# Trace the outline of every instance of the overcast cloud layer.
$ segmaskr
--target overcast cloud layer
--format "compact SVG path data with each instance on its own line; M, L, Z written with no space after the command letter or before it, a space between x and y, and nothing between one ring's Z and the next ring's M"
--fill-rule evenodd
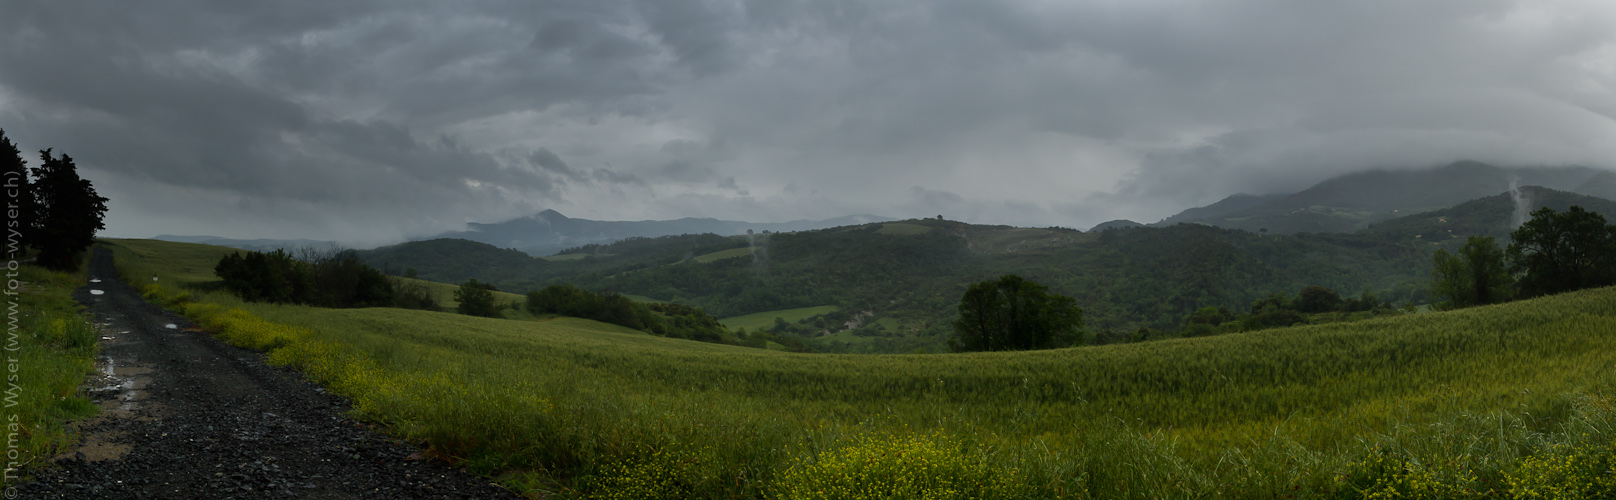
M898 0L894 1L456 1L96 2L8 1L0 18L0 126L29 152L48 147L70 154L110 202L108 235L140 237L162 233L254 237L304 237L378 243L553 209L571 216L598 219L728 218L763 222L869 213L897 217L941 215L971 222L1079 227L1121 217L1149 222L1233 193L1290 192L1337 174L1377 167L1421 167L1465 158L1512 165L1575 163L1609 168L1616 148L1616 4L1605 0L1103 1Z

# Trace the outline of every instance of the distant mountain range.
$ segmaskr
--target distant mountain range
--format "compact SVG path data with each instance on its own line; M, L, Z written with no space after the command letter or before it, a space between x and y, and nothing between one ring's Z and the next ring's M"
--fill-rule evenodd
M897 220L892 218L870 215L855 215L823 220L801 220L777 223L760 223L702 218L683 218L675 220L605 221L569 218L553 210L546 210L537 214L496 223L467 223L468 230L448 232L428 237L412 238L409 242L449 238L481 242L504 249L515 249L533 256L548 256L569 248L590 244L609 243L629 238L711 233L725 236L744 234L749 230L757 233L802 231ZM151 238L166 241L206 244L266 252L282 248L289 250L306 247L324 248L339 245L332 241L301 239L235 239L206 235L164 235Z
M252 251L271 252L277 249L285 249L290 252L300 248L313 248L322 249L339 245L333 241L301 239L235 239L204 235L169 235L165 234L155 236L150 239L187 243L196 243L235 248Z
M1616 201L1616 172L1585 167L1507 168L1464 160L1429 170L1376 170L1335 177L1296 193L1263 195L1236 194L1207 206L1188 209L1150 225L1119 219L1094 226L1091 231L1147 225L1158 227L1192 223L1271 234L1318 233L1352 233L1397 217L1445 209L1467 201L1496 196L1514 187L1531 186ZM495 223L468 223L466 229L410 240L417 241L448 238L474 241L543 257L582 245L611 243L629 238L698 234L737 235L752 232L796 232L891 221L896 219L871 215L854 215L831 219L765 223L686 217L674 220L607 221L571 218L550 209L536 214ZM159 235L155 239L267 251L278 248L331 247L335 242L303 239L234 239L211 236Z
M1410 243L1434 244L1451 249L1461 246L1468 236L1492 236L1502 245L1509 245L1511 232L1529 217L1530 212L1547 207L1563 213L1574 205L1603 216L1608 221L1616 222L1616 201L1598 197L1534 186L1526 186L1513 191L1476 199L1447 208L1404 216L1374 224L1357 234Z
M513 248L535 256L551 255L566 249L594 243L608 243L632 237L654 237L687 234L701 234L736 235L748 232L792 232L896 220L891 218L869 215L855 215L823 220L801 220L777 223L760 223L702 218L686 218L658 221L602 221L570 218L553 210L546 210L537 214L496 223L469 223L467 231L454 231L416 240L454 238L482 242L502 248Z
M1274 234L1313 233L1350 233L1396 217L1447 208L1471 200L1498 195L1518 186L1536 186L1610 200L1616 198L1616 172L1585 167L1505 168L1472 161L1461 161L1438 168L1421 170L1376 170L1335 177L1298 193L1260 196L1237 194L1208 206L1189 209L1149 226L1168 226L1180 223L1195 223Z

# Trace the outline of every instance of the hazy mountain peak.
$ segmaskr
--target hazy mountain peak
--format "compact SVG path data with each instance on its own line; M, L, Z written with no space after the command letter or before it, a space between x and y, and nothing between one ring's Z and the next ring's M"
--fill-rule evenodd
M1608 171L1602 171L1575 188L1571 189L1571 192L1613 200L1616 200L1616 172Z
M1300 192L1257 200L1237 194L1215 204L1184 211L1157 224L1166 225L1181 222L1198 222L1224 227L1255 231L1266 229L1279 234L1302 232L1352 232L1376 222L1415 213L1446 208L1474 199L1496 195L1514 186L1535 185L1562 191L1576 191L1577 186L1588 186L1587 190L1606 190L1602 175L1610 172L1584 167L1505 168L1466 159L1433 168L1409 170L1372 170L1353 173L1328 179ZM1608 190L1616 194L1616 175L1612 175Z
M1145 225L1131 220L1119 219L1101 223L1090 228L1088 232L1097 232L1112 229L1117 229L1135 227L1141 227Z
M449 232L423 239L444 238L460 238L489 244L501 248L513 248L538 256L550 255L565 249L596 243L608 243L628 238L710 233L722 235L744 234L749 230L781 232L812 230L853 224L852 220L863 222L877 222L895 220L890 218L862 215L815 221L804 220L776 223L760 223L689 217L673 220L603 221L569 218L554 210L545 210L537 214L495 223L467 223L468 231Z

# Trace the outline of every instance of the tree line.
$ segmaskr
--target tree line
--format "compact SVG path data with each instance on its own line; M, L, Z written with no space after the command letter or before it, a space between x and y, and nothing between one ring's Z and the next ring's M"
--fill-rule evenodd
M281 248L271 252L235 252L223 257L214 268L216 275L223 279L223 287L247 301L298 304L335 308L386 307L432 310L440 309L424 284L389 277L381 271L360 262L354 250L304 248L294 256Z
M77 270L84 252L93 242L96 232L103 229L108 198L99 196L90 181L79 176L73 159L65 154L54 156L51 148L40 151L41 165L30 169L16 146L0 128L0 169L3 173L7 197L8 228L8 253L19 254L29 249L34 251L37 265L62 272Z
M552 314L584 318L618 325L660 336L715 343L744 344L747 339L723 326L718 319L698 308L674 303L641 303L615 293L589 291L571 284L558 284L527 293L526 307L532 314Z
M1433 256L1431 294L1441 300L1434 305L1445 310L1506 302L1518 298L1529 298L1589 288L1616 285L1616 225L1608 224L1601 215L1574 205L1563 213L1546 207L1532 212L1532 218L1511 233L1508 248L1502 248L1492 236L1472 236L1454 254L1440 249Z

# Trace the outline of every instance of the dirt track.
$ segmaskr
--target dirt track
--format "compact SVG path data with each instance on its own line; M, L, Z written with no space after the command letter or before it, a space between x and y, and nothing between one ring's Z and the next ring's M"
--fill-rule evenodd
M89 273L102 281L75 290L75 298L88 305L103 330L100 373L87 382L102 414L77 425L84 438L78 451L37 474L35 482L21 485L20 498L118 498L255 498L370 499L379 498L518 498L484 479L433 461L410 459L419 450L377 433L344 416L348 403L286 369L264 365L261 353L229 346L196 329L185 319L143 301L133 287L117 281L110 252L96 250Z

